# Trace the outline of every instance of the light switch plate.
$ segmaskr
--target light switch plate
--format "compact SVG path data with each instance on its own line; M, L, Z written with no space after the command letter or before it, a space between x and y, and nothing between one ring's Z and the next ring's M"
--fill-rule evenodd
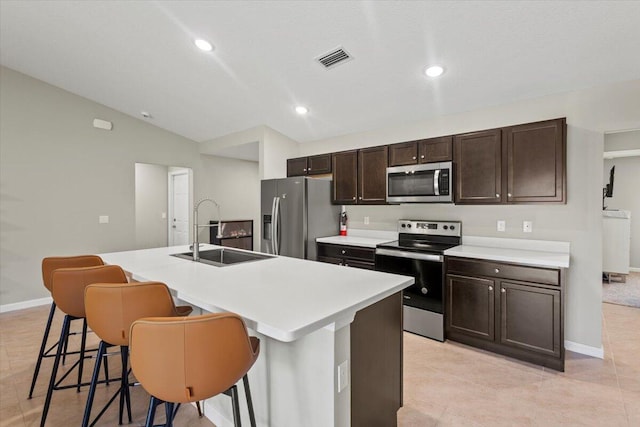
M105 224L109 223L109 216L107 215L100 215L99 218L99 223L101 224Z
M497 223L497 231L502 232L506 231L506 221L504 220L498 220Z
M531 233L532 231L533 225L532 221L523 221L523 232L527 233Z
M349 380L350 376L349 371L349 362L350 361L346 360L338 366L338 392L342 392L349 384Z
M364 219L364 223L365 225L369 225L370 221L370 217L369 216L365 216Z

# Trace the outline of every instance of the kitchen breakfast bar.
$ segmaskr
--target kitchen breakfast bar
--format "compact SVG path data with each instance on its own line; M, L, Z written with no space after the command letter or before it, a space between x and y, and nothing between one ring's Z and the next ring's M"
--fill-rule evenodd
M176 298L195 307L194 314L225 311L237 313L244 319L250 334L262 339L259 359L248 373L257 425L274 427L387 426L396 425L396 413L402 403L402 290L413 283L414 279L410 277L338 266L286 257L272 257L261 260L221 266L216 266L172 256L189 250L186 246L169 247L99 254L107 264L118 264L136 281L160 281L167 284ZM230 398L220 395L205 402L204 414L219 427L233 426ZM241 419L248 425L246 403L241 399ZM219 247L211 245L202 245L201 252Z

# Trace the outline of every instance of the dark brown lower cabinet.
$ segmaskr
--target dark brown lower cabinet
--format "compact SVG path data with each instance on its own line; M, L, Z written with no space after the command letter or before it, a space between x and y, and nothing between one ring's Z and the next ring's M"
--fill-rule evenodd
M402 350L403 346L402 325L402 292L398 292L356 313L354 320L350 327L351 355L351 427L388 427L397 425L397 412L402 405Z
M564 273L563 269L541 268L473 259L450 258L447 261L445 328L446 338L519 359L564 371L563 303Z
M375 249L363 247L347 245L340 245L328 243L317 243L317 261L357 268L375 270Z

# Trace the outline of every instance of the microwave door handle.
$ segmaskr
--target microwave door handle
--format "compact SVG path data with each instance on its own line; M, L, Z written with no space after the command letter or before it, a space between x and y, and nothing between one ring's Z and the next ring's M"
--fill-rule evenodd
M440 169L436 169L434 172L434 193L437 197L438 196L440 195L439 188L439 181Z

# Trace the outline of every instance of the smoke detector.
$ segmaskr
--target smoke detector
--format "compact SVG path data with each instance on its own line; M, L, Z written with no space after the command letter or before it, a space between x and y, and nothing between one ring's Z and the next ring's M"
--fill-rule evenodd
M327 69L335 67L335 66L349 61L354 58L343 48L340 46L334 49L315 58L316 62L317 61Z

